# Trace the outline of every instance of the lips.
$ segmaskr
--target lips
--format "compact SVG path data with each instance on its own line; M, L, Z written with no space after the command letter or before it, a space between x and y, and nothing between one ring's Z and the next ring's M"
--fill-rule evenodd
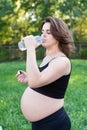
M46 39L42 39L42 43L45 43L46 41Z

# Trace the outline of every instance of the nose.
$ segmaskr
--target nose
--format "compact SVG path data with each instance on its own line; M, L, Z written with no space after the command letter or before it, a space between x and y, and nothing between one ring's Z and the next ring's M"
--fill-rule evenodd
M42 35L43 39L44 38L47 36L46 32L43 32Z

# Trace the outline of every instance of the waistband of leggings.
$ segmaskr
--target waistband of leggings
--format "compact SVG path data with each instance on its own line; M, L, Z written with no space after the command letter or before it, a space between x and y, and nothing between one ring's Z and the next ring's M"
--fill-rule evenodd
M62 115L63 116L65 112L64 107L61 108L55 112L48 116L40 120L33 122L30 123L37 124L43 124L43 123L56 117L60 119L61 117L62 119Z

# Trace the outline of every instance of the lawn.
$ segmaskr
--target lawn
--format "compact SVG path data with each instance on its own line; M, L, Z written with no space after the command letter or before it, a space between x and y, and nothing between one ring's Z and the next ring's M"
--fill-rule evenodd
M25 62L23 61L13 61L15 62L10 62L0 63L0 126L4 127L3 128L3 130L31 130L31 125L23 116L20 107L20 101L22 94L26 87L26 85L21 85L21 84L17 82L17 80L15 76L18 69L22 69L25 70ZM67 111L71 119L72 125L72 126L71 130L87 130L87 97L86 99L87 93L87 60L71 60L72 64L72 72L66 95L65 98L65 108Z

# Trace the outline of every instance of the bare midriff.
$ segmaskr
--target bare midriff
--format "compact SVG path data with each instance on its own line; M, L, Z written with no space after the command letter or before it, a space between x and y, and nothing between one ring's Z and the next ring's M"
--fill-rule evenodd
M40 120L57 111L62 107L63 107L64 103L64 99L59 99L51 98L42 94L39 93L35 91L28 87L27 87L22 96L21 103L21 107L23 114L27 120L31 121L32 122Z

